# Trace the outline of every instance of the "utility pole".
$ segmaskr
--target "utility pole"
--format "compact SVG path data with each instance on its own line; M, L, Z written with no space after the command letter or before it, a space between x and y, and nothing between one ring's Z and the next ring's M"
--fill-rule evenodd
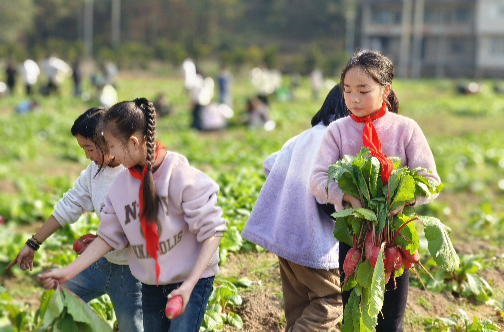
M121 0L112 0L111 21L111 43L113 48L115 49L119 46L120 42L120 24Z
M345 2L346 6L345 11L346 25L345 48L346 53L350 55L354 54L355 48L355 32L356 4L356 0L348 0Z
M413 59L412 68L412 78L420 78L421 74L421 66L422 62L421 55L422 49L423 29L423 25L425 4L425 0L416 0L415 6L414 25L413 45L412 50L412 61Z
M85 0L84 17L84 37L85 57L89 59L93 58L93 4L94 0Z
M399 77L406 78L408 74L409 55L410 47L410 35L412 4L412 0L403 0L402 21L401 31L400 48L399 60L398 75Z

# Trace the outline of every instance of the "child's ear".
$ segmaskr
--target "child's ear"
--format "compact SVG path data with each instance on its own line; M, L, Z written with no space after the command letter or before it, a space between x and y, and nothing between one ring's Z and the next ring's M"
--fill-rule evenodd
M138 148L140 144L140 142L137 136L133 135L130 137L130 141L136 149L137 148Z
M389 93L390 95L391 89L391 85L392 84L389 83L385 84L383 91L383 96L382 96L384 101L387 100Z

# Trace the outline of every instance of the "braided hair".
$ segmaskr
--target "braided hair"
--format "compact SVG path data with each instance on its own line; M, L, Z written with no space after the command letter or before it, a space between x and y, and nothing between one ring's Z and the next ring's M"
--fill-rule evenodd
M127 101L118 103L112 106L103 116L101 129L105 129L111 132L111 134L121 142L127 144L128 140L136 133L141 133L146 142L147 156L146 154L147 167L147 171L143 180L143 208L141 212L142 217L146 217L149 223L156 221L159 204L159 198L156 192L155 187L152 168L154 163L156 148L156 125L155 120L156 114L154 104L145 98L138 98L133 101Z
M377 51L367 50L362 50L356 52L342 70L340 81L341 86L344 86L344 79L347 72L350 68L358 67L364 70L366 74L376 82L382 86L387 84L391 84L394 77L394 66L390 59ZM391 88L390 92L385 101L389 110L394 113L398 113L399 109L399 101L395 91Z

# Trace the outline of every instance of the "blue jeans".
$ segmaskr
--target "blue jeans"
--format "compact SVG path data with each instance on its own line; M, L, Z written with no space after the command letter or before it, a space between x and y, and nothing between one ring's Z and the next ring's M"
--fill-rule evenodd
M111 263L106 258L101 258L74 278L66 283L65 286L85 301L88 302L105 294L109 295L115 311L118 322L120 332L143 332L143 324L141 282L136 279L132 274L128 265L119 265Z
M168 294L179 287L182 283L163 285L158 286L142 284L142 304L144 316L144 331L169 332L199 332L213 287L214 277L200 279L192 291L189 302L186 307L185 312L174 320L169 320L166 316L165 312Z

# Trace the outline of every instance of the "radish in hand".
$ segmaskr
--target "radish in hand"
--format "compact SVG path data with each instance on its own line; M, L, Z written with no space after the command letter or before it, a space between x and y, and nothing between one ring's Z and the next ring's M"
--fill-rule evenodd
M178 317L183 306L183 301L181 296L176 296L168 300L166 307L166 315L168 319L173 320L171 319L175 319Z
M82 254L87 247L97 236L92 234L86 234L78 239L74 244L73 247L74 251L79 255Z

